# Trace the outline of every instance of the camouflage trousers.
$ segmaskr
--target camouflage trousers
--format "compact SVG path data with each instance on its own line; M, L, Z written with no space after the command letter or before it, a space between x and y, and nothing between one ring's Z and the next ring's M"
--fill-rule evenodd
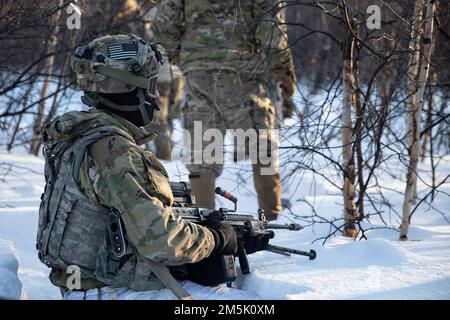
M155 144L155 154L159 159L166 160L171 160L172 146L172 120L178 117L180 113L179 107L183 90L183 81L182 77L178 77L169 82L158 82L157 87L159 94L159 103L160 111L155 112L153 121L150 126L157 134L156 138L153 140Z
M260 80L241 76L231 71L196 71L185 74L187 103L184 110L184 122L185 128L189 133L190 139L185 139L187 149L191 151L191 161L186 165L191 175L200 175L206 173L213 174L217 177L223 172L223 163L209 163L205 161L200 163L194 161L194 154L199 151L193 140L196 133L194 131L195 123L201 123L203 132L208 129L218 129L224 136L227 129L254 130L257 136L267 143L266 149L271 151L271 146L278 142L273 134L273 130L275 126L275 111L271 100L267 93L265 84ZM268 166L257 159L256 163L252 158L254 183L258 194L260 207L264 209L268 215L276 215L281 209L281 185L278 164L278 159L273 159L275 163L269 164L274 170L273 175L261 174L261 167ZM245 140L245 152L249 153L256 148L260 148L259 144L250 144L249 140ZM213 141L202 140L202 151ZM271 196L264 200L262 195L268 192ZM239 145L234 145L236 158L236 150L243 147Z

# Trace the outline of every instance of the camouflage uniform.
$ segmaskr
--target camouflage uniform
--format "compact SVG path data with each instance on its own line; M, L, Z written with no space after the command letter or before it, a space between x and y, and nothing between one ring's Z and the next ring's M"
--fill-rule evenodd
M182 74L176 66L169 63L167 63L161 68L157 83L157 89L160 95L158 99L160 110L156 112L154 117L153 122L150 126L157 134L154 140L155 146L156 147L155 154L159 159L166 160L171 160L172 146L171 138L172 136L172 120L177 118L180 113L180 108L182 101L184 86L184 82Z
M280 46L286 41L283 32L276 26L280 22L275 1L269 0L240 1L238 5L233 1L191 0L165 0L160 3L153 27L155 37L167 50L170 58L178 63L185 76L187 103L184 111L186 128L194 137L193 128L194 121L202 121L203 129L216 128L222 131L228 128L257 129L273 129L275 124L275 110L266 90L268 75L276 83L280 82L288 95L293 95L295 80L292 65L292 58L289 50L280 50ZM275 218L277 213L281 211L281 184L279 171L272 175L260 175L260 163L253 165L255 187L258 193L259 204L269 218ZM196 195L198 202L209 207L214 207L214 193L206 191L214 188L214 179L222 173L223 164L188 164L193 191ZM269 131L269 143L278 143L270 140L272 137Z
M280 88L280 84L274 78L273 80L269 74L267 82L267 88L270 97L275 108L275 114L276 120L275 127L280 128L284 118L291 118L295 109L295 105L292 100L292 96ZM279 20L282 24L278 26L281 31L286 35L279 43L279 49L289 51L289 44L287 40L287 24L285 24L285 14L286 8L284 8L279 11L278 16ZM293 69L293 61L288 62L291 64L291 69ZM295 82L293 82L292 86L296 86ZM296 80L293 76L292 81Z
M158 134L154 140L156 150L155 154L159 159L166 160L171 160L172 145L171 141L172 133L172 120L178 117L180 113L180 107L182 103L184 84L183 76L179 68L175 65L170 63L166 54L161 49L165 63L160 70L157 82L157 87L159 94L159 104L160 110L155 115L151 128ZM151 28L152 23L156 14L156 6L145 15L146 22L146 33L149 39L154 38Z
M50 276L52 283L61 287L66 287L67 275L63 267L72 264L78 265L82 272L81 289L88 289L110 285L114 287L129 287L137 291L159 289L163 286L150 270L145 262L150 260L173 266L195 262L209 256L214 247L214 239L212 233L206 228L175 217L171 210L173 198L165 169L153 154L139 147L154 136L116 115L94 109L87 112L70 112L58 117L46 126L44 130L47 163L46 180L55 186L50 195L48 182L41 206L38 239L38 248L48 253L49 257L42 259L54 269ZM119 211L124 224L129 245L125 260L121 262L118 273L112 276L106 273L108 254L108 243L103 243L107 237L105 220L111 207ZM79 141L88 138L85 148L70 149ZM47 245L42 242L47 230L51 233ZM55 167L66 168L65 172L55 172ZM62 161L56 166L51 165L53 159ZM79 161L79 174L75 173ZM96 133L104 136L96 139ZM74 167L73 180L70 171ZM66 167L63 159L68 159Z

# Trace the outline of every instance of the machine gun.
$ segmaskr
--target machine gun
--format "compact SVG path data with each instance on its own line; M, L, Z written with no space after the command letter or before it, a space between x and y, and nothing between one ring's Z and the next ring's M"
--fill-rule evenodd
M248 252L252 253L258 251L264 250L288 256L295 254L309 257L310 261L316 259L316 253L313 249L308 252L282 247L269 244L269 240L275 237L274 229L283 229L297 231L303 228L301 225L293 223L289 224L281 224L269 223L266 219L262 210L258 210L258 219L252 215L236 213L238 199L229 193L218 187L217 187L214 192L235 204L233 209L225 208L220 208L219 211L222 223L228 223L233 227L236 233L238 244L238 251L237 253L242 274L248 274L250 269L247 257ZM187 182L170 182L174 198L174 204L172 208L175 215L193 223L206 224L209 214L215 210L195 206L195 199L191 192L191 185ZM222 265L229 268L231 263L234 271L234 257L228 258L222 262ZM257 249L254 246L255 242L259 244ZM225 271L225 274L230 274L230 272ZM231 281L224 280L222 283Z

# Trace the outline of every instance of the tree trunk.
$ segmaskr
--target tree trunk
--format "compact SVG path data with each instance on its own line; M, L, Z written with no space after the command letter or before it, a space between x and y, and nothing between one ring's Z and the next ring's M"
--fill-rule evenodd
M412 52L410 58L407 74L407 91L408 97L406 102L407 120L407 128L408 132L407 135L408 153L411 158L411 147L413 143L413 130L415 113L414 113L417 103L417 84L420 61L420 37L423 18L423 0L415 0L414 4L413 19L411 28L411 37L409 49ZM416 194L416 180L412 180L413 185L411 187L413 191L411 200L412 204L415 202Z
M63 62L62 63L60 73L58 78L58 82L56 90L57 93L53 96L52 103L50 109L46 118L45 119L44 124L51 120L55 115L57 110L59 93L61 90L62 85L63 87L64 75L67 64L65 62L70 61L70 57L71 53L69 52L64 58ZM62 95L63 97L66 91L66 88L65 87L62 91Z
M417 89L412 93L413 99L407 103L407 107L409 127L408 137L409 143L409 163L406 178L406 185L403 205L402 220L400 228L400 240L407 240L408 229L410 221L411 206L415 201L414 197L417 181L417 169L419 154L420 132L420 116L423 106L423 101L425 85L428 77L429 67L429 63L432 52L432 41L435 7L434 0L427 0L426 14L424 19L420 18L422 10L422 6L421 1L416 1L414 10L415 16L419 16L418 25L413 26L412 37L413 46L416 50L413 55L414 60L418 54L417 61L412 61L412 63L417 63L417 66L411 66L416 69L421 59L422 61L419 71ZM415 75L408 72L409 81L414 83L408 83L408 89L416 88L415 81ZM419 43L422 20L423 20L423 35L422 44ZM419 49L422 49L422 58L420 55Z
M353 74L355 87L353 90L353 106L355 107L356 115L355 126L354 130L355 138L355 147L357 163L357 177L358 181L359 193L357 204L357 215L359 220L361 221L365 218L364 207L364 194L365 194L363 170L363 165L362 140L363 136L362 132L363 128L362 124L363 118L363 107L361 101L361 96L359 80L359 64L358 57L359 47L358 49L355 42L355 52L353 52L354 57L353 68ZM358 20L355 20L355 26L354 30L355 34L359 37L359 25Z
M448 102L450 95L450 87L445 87L440 89L441 92L440 97L440 107L437 116L439 124L437 127L437 131L441 134L436 135L436 139L435 143L436 149L442 149L448 153L450 153L450 128L448 118L446 118L450 115L446 111L448 107Z
M344 180L343 191L344 213L343 213L345 225L343 235L349 237L356 237L357 232L355 226L355 222L357 218L356 214L355 199L355 168L353 152L353 144L352 133L353 129L351 113L354 100L354 94L356 87L354 75L354 54L356 42L348 27L345 38L345 44L343 48L343 88L342 115L341 119L342 123L341 139L343 148L342 153L343 158L342 163L343 176ZM345 15L346 8L344 6L343 10Z
M431 128L424 132L422 140L422 147L421 149L422 153L421 160L423 163L426 157L428 144L430 140L430 137L432 133L432 116L434 104L435 103L434 98L435 91L437 79L437 72L435 71L431 72L430 81L428 101L427 120L426 118L425 128Z
M30 149L30 153L36 156L38 155L42 141L41 140L42 131L44 116L46 100L48 93L49 86L54 67L54 54L52 54L46 59L44 69L44 74L45 74L41 91L40 96L40 102L38 105L35 121L33 127ZM49 54L55 51L57 43L57 35L59 31L59 26L61 14L62 9L59 9L55 14L54 22L55 26L52 33L47 47L46 54ZM63 1L60 0L57 4L62 7Z

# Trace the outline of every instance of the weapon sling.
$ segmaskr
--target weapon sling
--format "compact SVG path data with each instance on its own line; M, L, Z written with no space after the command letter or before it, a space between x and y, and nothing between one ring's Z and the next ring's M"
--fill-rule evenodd
M195 300L195 298L186 291L180 284L172 275L167 267L167 266L148 260L147 260L152 271L163 284L169 289L181 300Z

